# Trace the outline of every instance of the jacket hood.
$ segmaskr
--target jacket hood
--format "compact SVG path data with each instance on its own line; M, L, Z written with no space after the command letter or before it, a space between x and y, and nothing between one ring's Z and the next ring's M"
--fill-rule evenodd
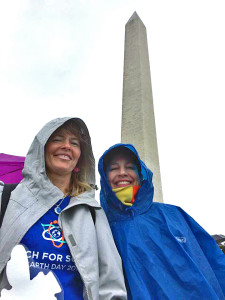
M61 191L52 184L48 178L46 173L45 162L45 145L52 133L67 121L73 119L80 128L81 133L85 135L86 141L85 154L88 159L88 163L89 169L87 172L87 179L89 184L95 184L95 163L93 155L90 136L87 127L83 121L78 118L74 118L66 117L64 118L58 118L51 121L46 124L38 133L35 137L32 143L26 156L25 161L23 172L23 181L30 190L36 189L36 193L42 189L50 191L54 191L55 189L55 194L62 195Z
M119 220L123 220L132 216L143 213L149 209L153 201L154 189L152 181L153 174L150 169L148 169L144 162L140 158L134 146L130 144L123 144L122 143L114 145L104 152L99 161L98 168L99 173L101 177L100 181L101 185L100 200L101 205L105 211L106 214L109 220L109 222ZM131 207L125 205L117 198L110 185L104 170L104 158L107 153L114 149L119 147L123 147L127 148L132 151L140 165L141 174L142 178L142 182L141 187L138 193L134 203Z

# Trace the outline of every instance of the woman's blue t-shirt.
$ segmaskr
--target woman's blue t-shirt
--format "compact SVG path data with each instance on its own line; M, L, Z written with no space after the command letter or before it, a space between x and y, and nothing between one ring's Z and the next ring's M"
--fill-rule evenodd
M54 211L55 208L59 203L62 210L68 205L70 199L69 195L62 200L60 200L44 215L32 226L20 242L26 247L29 262L30 274L31 280L41 271L46 274L50 271L52 271L58 281L62 290L61 293L56 294L57 300L77 300L83 299L83 283L79 273L75 265L68 246L64 238L64 234L58 224L58 216Z

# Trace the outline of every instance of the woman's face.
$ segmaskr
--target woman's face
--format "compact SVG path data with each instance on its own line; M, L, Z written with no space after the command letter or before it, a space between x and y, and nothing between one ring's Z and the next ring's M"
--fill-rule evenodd
M140 185L140 181L136 164L133 162L132 158L128 157L123 154L116 154L111 160L107 169L107 174L108 180L112 189L133 185L137 186Z
M51 136L46 144L45 149L45 162L48 175L57 175L55 174L62 175L71 174L76 166L81 154L80 143L78 138L74 134L67 131L63 129L59 129L54 132Z

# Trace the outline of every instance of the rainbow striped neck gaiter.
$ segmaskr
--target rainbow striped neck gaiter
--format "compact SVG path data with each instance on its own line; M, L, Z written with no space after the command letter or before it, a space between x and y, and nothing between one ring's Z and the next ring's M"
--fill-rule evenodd
M116 196L123 204L128 206L132 206L135 200L137 193L140 188L140 186L127 186L125 187L124 187L112 189Z

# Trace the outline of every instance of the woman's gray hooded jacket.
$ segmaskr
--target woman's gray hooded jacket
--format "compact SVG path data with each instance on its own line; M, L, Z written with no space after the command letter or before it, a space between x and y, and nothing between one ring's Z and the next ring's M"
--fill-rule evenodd
M61 213L58 221L64 235L74 261L84 283L84 299L102 300L117 299L127 299L126 294L122 269L121 260L115 246L109 226L103 210L94 198L94 189L93 191L85 192L76 197L72 197L69 204ZM35 138L30 148L26 157L23 173L23 180L12 193L10 199L3 221L0 231L0 290L7 286L7 279L4 270L9 259L12 250L21 240L31 226L55 204L63 197L63 193L55 186L51 182L46 175L45 166L44 148L47 141L53 132L70 118L54 119L45 125ZM95 167L90 138L86 125L81 119L76 119L87 139L86 155L88 156L89 165L88 180L89 184L95 184ZM95 211L95 223L93 220L88 206L94 207ZM0 185L0 200L3 188L3 185Z

